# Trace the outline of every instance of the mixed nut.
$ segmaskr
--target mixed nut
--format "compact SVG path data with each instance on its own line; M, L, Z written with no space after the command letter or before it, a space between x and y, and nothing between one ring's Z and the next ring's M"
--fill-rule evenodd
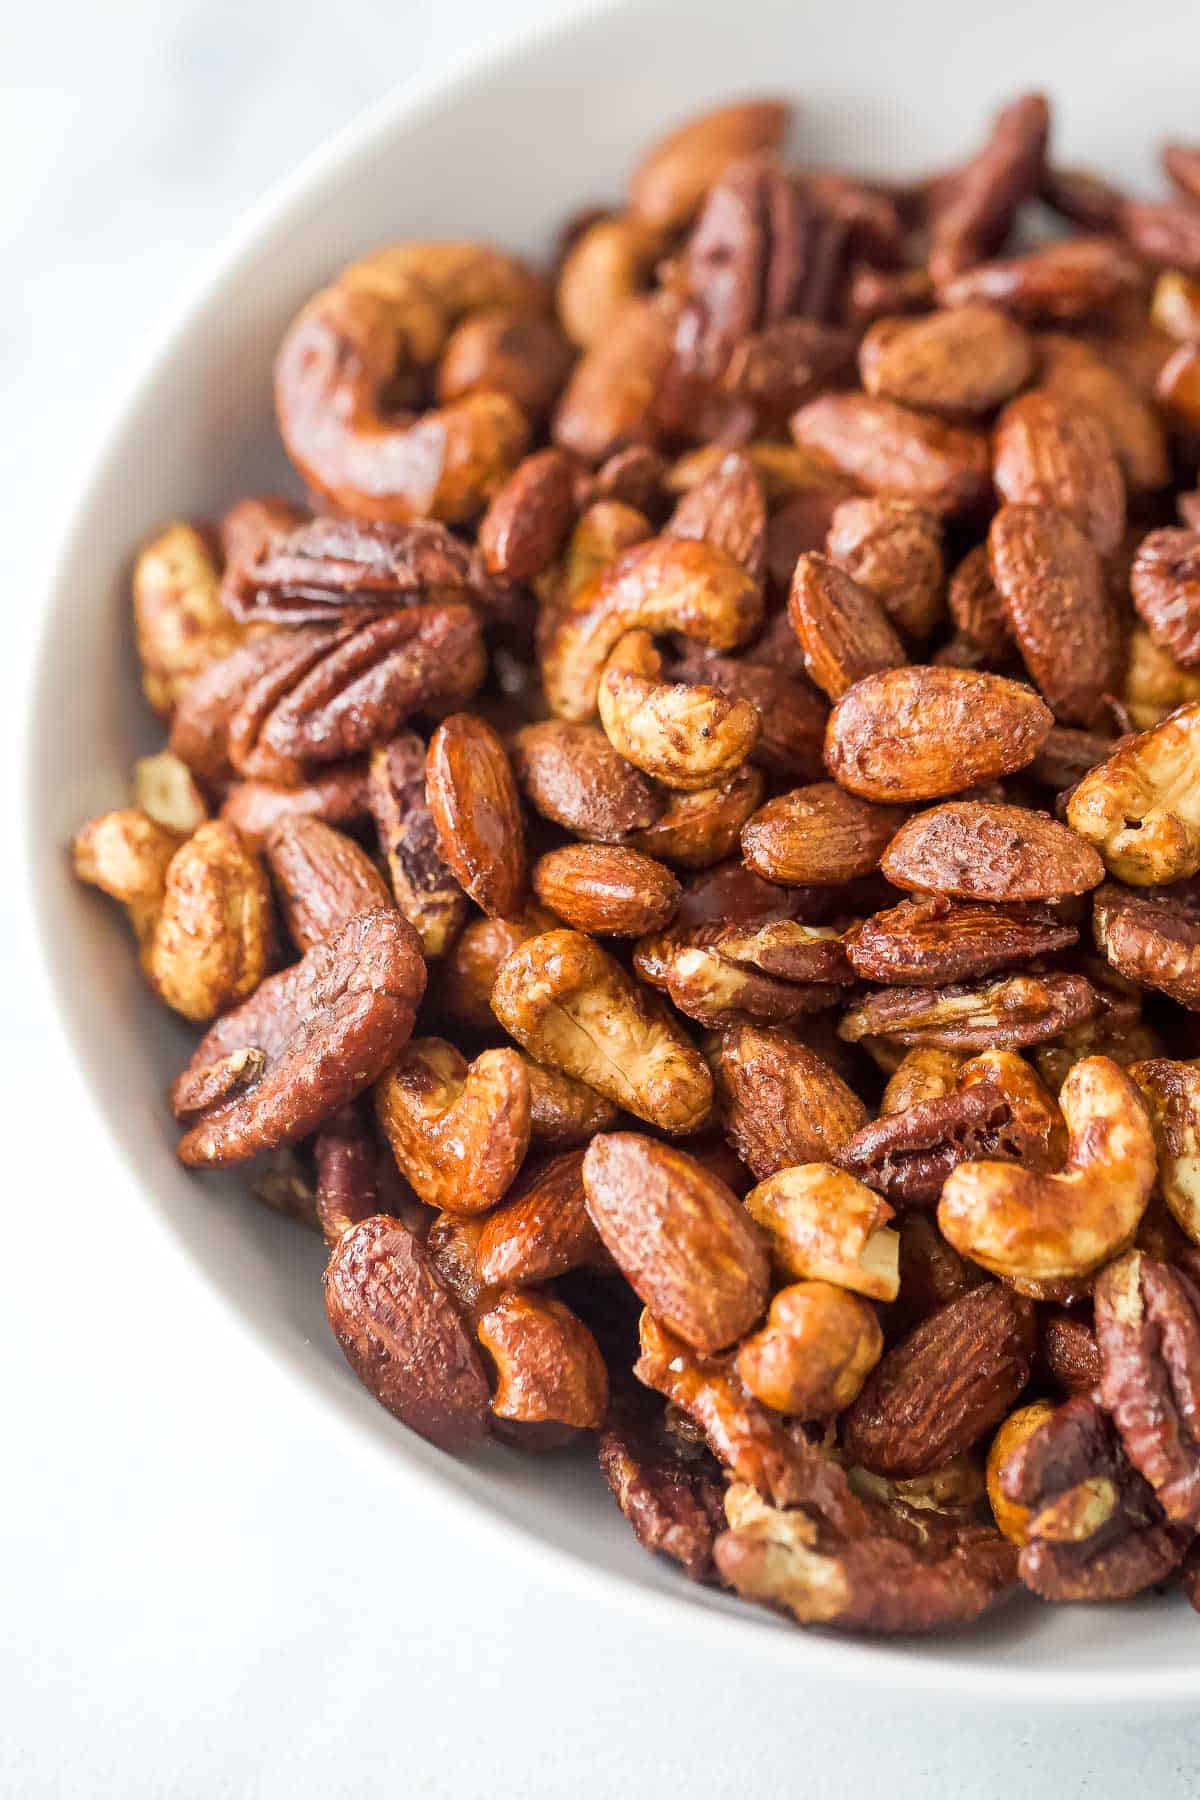
M1143 201L1051 160L1049 107L1034 93L1009 104L963 164L907 183L787 159L788 105L746 100L687 122L646 153L622 202L572 219L546 273L483 243L404 242L364 255L306 304L276 361L278 427L307 499L244 498L213 529L171 522L138 556L132 607L145 693L169 744L136 768L134 804L84 824L74 845L77 874L126 906L150 986L205 1034L169 1092L188 1168L249 1163L256 1196L325 1235L327 1316L354 1373L401 1422L448 1449L489 1438L537 1454L596 1440L603 1477L643 1545L802 1622L899 1633L966 1625L1023 1586L1045 1600L1117 1600L1172 1580L1200 1604L1200 148L1167 147L1174 199Z

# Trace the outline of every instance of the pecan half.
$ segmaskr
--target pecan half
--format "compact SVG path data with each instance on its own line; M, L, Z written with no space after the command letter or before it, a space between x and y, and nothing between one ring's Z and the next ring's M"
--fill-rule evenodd
M190 1124L176 1152L189 1167L236 1162L309 1135L326 1119L371 1084L408 1040L424 987L424 964L415 932L395 911L360 913L331 942L314 947L294 966L263 981L251 998L219 1020L204 1037L170 1093L176 1117Z
M1123 977L1167 994L1190 1011L1200 1011L1200 901L1188 891L1152 895L1107 884L1096 892L1093 915L1093 928L1097 944L1112 967Z
M895 986L922 986L966 980L1070 946L1078 939L1078 930L1051 912L1031 907L976 904L954 901L938 894L905 901L860 923L845 934L845 950L852 967L862 978Z
M1101 1358L1101 1397L1113 1420L1131 1463L1150 1485L1169 1520L1196 1529L1200 1524L1200 1292L1183 1272L1135 1249L1107 1266L1097 1279L1094 1290L1096 1336Z
M392 610L409 597L424 597L432 591L444 599L467 595L476 584L469 549L444 526L428 519L404 524L324 516L261 536L252 553L241 556L228 571L223 590L224 601L235 618L276 623L338 622L367 613Z
M975 1052L993 1047L1015 1050L1052 1038L1092 1017L1101 1002L1092 986L1082 975L1053 974L1045 976L1015 975L975 985L962 984L939 989L903 988L874 992L843 1016L838 1034L851 1043L879 1035L899 1044Z
M946 202L935 211L931 232L930 271L936 283L944 283L1002 247L1022 203L1036 194L1043 178L1050 127L1050 109L1043 95L1032 93L1020 96L997 115L987 142L955 175Z
M644 1547L678 1562L692 1580L709 1582L715 1579L711 1548L724 1523L723 1501L724 1485L715 1461L704 1447L686 1444L663 1428L661 1419L625 1405L610 1421L597 1441L600 1468L620 1510Z
M1139 545L1130 573L1130 590L1135 608L1154 638L1181 666L1194 667L1200 664L1200 531L1168 528L1150 533Z
M426 800L426 747L416 733L404 732L371 753L367 783L367 799L386 862L396 906L418 933L427 960L445 955L467 916L467 900L440 853L435 822Z

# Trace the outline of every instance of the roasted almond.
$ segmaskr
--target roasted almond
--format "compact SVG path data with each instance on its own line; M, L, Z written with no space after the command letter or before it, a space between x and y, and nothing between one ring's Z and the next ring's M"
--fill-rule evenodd
M717 1102L723 1128L740 1157L760 1181L793 1164L832 1159L838 1148L868 1120L865 1105L827 1062L785 1029L746 1023L724 1029L712 1057Z
M295 816L281 819L271 832L264 848L290 937L302 952L335 936L356 913L392 906L392 898L386 882L364 849L343 834L313 817Z
M1067 334L1047 333L1038 338L1039 387L1069 410L1085 409L1095 413L1104 426L1127 485L1131 492L1155 491L1166 484L1170 473L1165 433L1155 411L1125 376L1093 346Z
M1011 902L1055 899L1088 891L1105 879L1101 856L1073 832L1046 814L1019 807L978 802L953 802L926 810L904 823L882 857L883 872L898 887L968 900Z
M808 676L834 701L859 679L879 670L901 666L907 655L878 598L826 557L810 553L798 559L790 589L787 614L801 646Z
M1001 500L1011 505L1052 507L1068 515L1091 540L1102 556L1111 555L1119 544L1125 524L1125 485L1108 433L1099 417L1090 409L1058 399L1050 392L1034 391L1011 402L995 424L993 478Z
M987 440L981 433L948 424L887 399L856 393L827 394L809 403L793 416L790 429L797 444L824 457L841 473L872 492L912 501L941 516L976 510L989 491L989 458Z
M977 304L942 310L917 319L882 318L867 331L859 350L859 371L865 391L924 410L955 415L985 414L1008 399L1030 379L1034 362L1032 343L1027 332L1011 316L998 308Z
M487 913L504 917L519 910L525 886L525 849L519 797L509 759L497 734L483 719L460 712L443 721L430 741L426 777L428 803L436 826L441 853L465 892Z
M906 816L901 808L874 805L830 781L792 791L764 805L744 826L741 841L746 866L764 879L791 886L837 884L871 873Z
M512 765L524 793L536 811L580 837L605 842L652 826L664 809L664 801L649 779L617 753L600 727L548 719L522 728L512 740Z
M880 497L855 497L840 502L831 519L825 546L828 556L880 602L887 616L907 638L921 640L929 636L943 614L945 575L940 522L935 515L911 503Z
M1025 663L1054 714L1067 723L1090 725L1113 678L1117 637L1115 613L1096 548L1070 516L1050 506L1010 505L1001 508L992 522L988 539L989 567Z
M826 766L839 784L854 794L876 801L906 802L939 798L1020 769L1033 759L1053 724L1053 714L1029 688L1000 676L946 667L913 666L866 676L835 705L826 731Z
M587 1209L597 1232L631 1286L655 1316L697 1350L716 1351L736 1341L756 1323L765 1308L769 1290L769 1259L762 1237L731 1190L693 1158L672 1147L634 1133L610 1133L594 1137L584 1158L583 1175Z
M665 927L677 908L681 891L677 880L662 864L636 850L613 846L576 844L546 853L533 867L532 884L539 899L568 924L582 931L604 935L635 936Z

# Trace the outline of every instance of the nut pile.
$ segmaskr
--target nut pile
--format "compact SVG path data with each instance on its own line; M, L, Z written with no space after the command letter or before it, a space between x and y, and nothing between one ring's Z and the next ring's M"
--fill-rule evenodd
M1200 1603L1200 147L1164 152L1174 199L1139 200L1050 160L1047 103L1021 96L962 165L907 185L786 160L787 105L745 101L688 122L646 153L621 204L572 219L547 274L486 244L406 242L363 256L308 303L287 331L275 368L279 429L307 499L243 498L212 531L172 522L138 556L132 606L145 692L170 746L137 765L134 804L86 823L74 844L77 874L125 905L152 989L205 1034L169 1092L188 1168L246 1162L258 1198L325 1234L328 1320L355 1374L407 1426L447 1448L490 1438L534 1454L591 1444L617 1503L646 1547L801 1622L895 1632L962 1627L1023 1586L1045 1600L1116 1600L1173 1581Z

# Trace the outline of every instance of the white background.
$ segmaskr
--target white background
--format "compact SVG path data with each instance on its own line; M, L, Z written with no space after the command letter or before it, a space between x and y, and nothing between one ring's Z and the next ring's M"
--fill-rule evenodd
M741 1647L718 1658L554 1583L430 1512L428 1499L287 1381L222 1309L130 1191L63 1048L36 968L10 794L0 897L4 1242L0 1337L4 1428L0 1458L0 1795L207 1799L380 1794L526 1796L958 1796L1195 1795L1200 1787L1200 1735L1187 1719L1051 1716L803 1685ZM437 10L400 0L345 0L312 9L279 0L9 0L0 7L0 561L7 642L0 666L5 778L15 778L20 760L21 699L42 582L65 514L106 420L171 306L244 207L365 102L501 22L485 0L443 0ZM404 1613L380 1615L370 1571L382 1557L409 1573ZM504 22L544 9L506 0Z

